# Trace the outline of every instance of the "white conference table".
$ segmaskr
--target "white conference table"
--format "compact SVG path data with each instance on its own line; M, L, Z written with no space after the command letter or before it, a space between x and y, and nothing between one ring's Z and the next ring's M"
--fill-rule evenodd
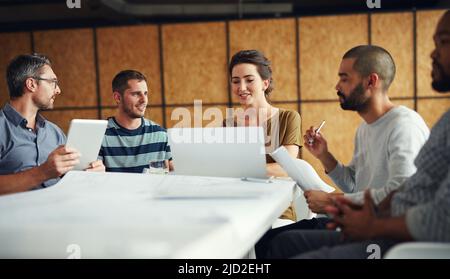
M243 181L238 178L198 177L190 176L108 173L96 173L71 171L56 185L46 189L15 194L0 197L0 258L202 258L242 258L289 205L292 200L295 182L283 180L275 180L271 183L253 182Z

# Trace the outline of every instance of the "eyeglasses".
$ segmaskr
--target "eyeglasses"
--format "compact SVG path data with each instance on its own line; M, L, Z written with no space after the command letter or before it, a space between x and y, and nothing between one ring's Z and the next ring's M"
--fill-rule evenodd
M53 83L55 84L54 89L55 89L59 86L58 81L55 77L55 79L50 79L39 77L31 77L37 80L42 80Z

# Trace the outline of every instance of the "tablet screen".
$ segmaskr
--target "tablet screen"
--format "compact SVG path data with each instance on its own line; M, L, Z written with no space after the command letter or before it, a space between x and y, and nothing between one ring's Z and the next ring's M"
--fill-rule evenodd
M80 163L73 170L83 170L89 167L90 163L97 160L99 152L107 126L107 120L76 119L73 119L70 125L66 146L74 148L81 154Z

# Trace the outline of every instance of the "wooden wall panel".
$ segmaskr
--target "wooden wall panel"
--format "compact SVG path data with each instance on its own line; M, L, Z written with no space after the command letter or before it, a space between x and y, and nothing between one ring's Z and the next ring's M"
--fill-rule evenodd
M298 105L295 103L277 103L275 104L272 105L278 108L281 108L293 110L298 112Z
M162 108L160 107L147 107L144 117L155 122L161 126L163 126L163 117ZM116 111L116 109L102 109L102 119L106 119L115 115Z
M241 50L248 49L256 49L262 51L265 55L272 63L273 76L275 89L271 94L270 99L276 101L294 101L298 99L297 93L296 34L296 23L295 19L269 19L265 20L230 21L229 25L229 35L230 51L229 56L231 60L232 55Z
M413 97L414 93L414 71L413 26L413 13L409 12L404 13L394 13L378 14L376 13L371 16L372 34L372 44L381 46L387 50L392 56L396 65L396 75L389 89L389 97Z
M60 82L60 86L62 93L55 107L76 107L97 106L97 95L95 65L93 38L93 33L92 29L67 29L65 30L55 30L34 32L35 44L35 51L46 55L52 60L52 67Z
M194 113L194 106L186 107L171 107L166 109L166 114L167 128L178 127L200 127L199 125L194 126L194 123L198 123L202 127L221 127L223 122L226 116L226 106L211 106L203 105L202 108L198 108ZM208 119L208 114L210 116Z
M112 98L112 88L111 84L112 80L117 73L126 69L133 69L142 72L146 77L150 95L149 100L149 104L161 104L161 80L160 57L158 27L151 25L135 26L117 27L101 28L97 29L97 40L100 80L100 88L102 105L115 105Z
M437 24L444 11L439 10L437 11L418 11L417 14L417 78L418 76L417 85L417 96L435 96L440 94L434 91L431 86L431 80L432 61L430 57L431 52L434 50L434 45L433 36Z
M164 126L163 119L163 111L161 107L148 107L146 111L145 116L146 118L151 120L163 127Z
M31 44L30 33L26 32L19 32L15 33L0 33L0 44L1 48L0 53L0 106L1 108L8 99L9 101L9 93L6 80L6 69L11 60L16 56L22 54L27 54L31 53Z
M442 99L422 99L418 100L417 109L418 107L418 112L424 119L430 129L431 129L446 111L450 109L450 98L446 98Z
M301 96L302 100L333 99L337 99L335 87L338 80L338 71L340 63L345 52L351 48L360 45L368 43L368 19L367 15L347 15L345 16L326 16L308 17L300 18L299 23L300 57L300 78Z
M82 109L80 110L55 110L43 111L42 114L45 118L54 123L63 130L63 132L67 134L70 124L71 119L97 119L97 109Z
M345 164L349 163L352 157L354 148L354 139L357 128L363 120L359 116L356 112L342 110L338 102L328 102L324 103L302 103L302 135L304 135L307 129L311 126L317 127L323 119L327 122L321 130L328 143L328 147L331 153L341 162ZM303 159L309 162L315 169L322 179L331 185L335 185L325 173L322 165L319 160L314 157L306 148L302 148L302 155Z
M216 23L176 24L163 25L162 29L163 45L164 76L165 96L167 104L193 104L194 99L200 99L205 103L224 103L228 102L228 82L227 67L226 44L225 23L220 22Z
M413 110L414 110L414 99L404 99L400 100L390 100L396 105L402 105L407 107Z
M116 109L102 108L101 113L101 118L106 120L109 117L113 117L115 115L116 111Z

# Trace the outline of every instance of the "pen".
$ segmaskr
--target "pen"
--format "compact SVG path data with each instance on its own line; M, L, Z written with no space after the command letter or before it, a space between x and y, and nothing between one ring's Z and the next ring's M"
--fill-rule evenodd
M321 129L324 126L325 122L326 121L322 121L322 122L319 127L315 130L314 135L315 136ZM308 141L309 145L312 145L314 141L314 138L309 138Z

